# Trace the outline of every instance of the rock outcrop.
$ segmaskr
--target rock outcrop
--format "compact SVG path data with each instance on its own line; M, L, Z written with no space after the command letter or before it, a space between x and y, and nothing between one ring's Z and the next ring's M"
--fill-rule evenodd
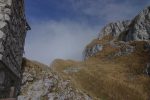
M123 41L126 43L120 42L123 43L122 45L127 45L124 47L132 47L130 48L124 48L123 52L120 52L120 51L115 55L119 55L130 54L125 51L124 50L126 50L130 52L134 50L132 46L129 46L127 42L134 41L147 41L147 43L150 39L150 6L149 6L139 13L135 18L130 21L128 20L124 21L120 21L112 23L109 24L104 27L99 34L98 39L91 43L85 48L84 53L84 59L86 59L90 57L95 55L101 51L103 50L101 49L103 48L99 49L95 46L105 47L107 45L111 45L109 46L113 47L117 49L119 46L118 44L118 47L116 43L113 43L116 41L121 42L119 41Z
M130 21L128 20L124 21L120 22L122 21L120 21L112 23L110 23L103 28L99 34L99 37L97 38L101 39L105 36L110 35L114 37L114 38L119 36L120 34L121 33L127 29L130 24Z
M0 98L11 97L15 97L19 91L20 88L21 72L22 57L24 52L24 44L27 30L31 29L30 28L27 23L25 16L24 7L24 1L22 0L0 0Z
M141 13L134 18L129 26L129 28L127 32L126 31L126 35L125 39L126 41L135 40L150 40L150 6L146 8L141 12Z
M93 56L97 53L101 51L102 51L103 47L103 45L97 44L93 46L91 47L93 48L89 48L85 49L86 50L82 53L84 54L84 52L86 52L85 55L83 55L84 57L84 59L86 59L90 57L91 56Z
M128 20L120 22L122 21L120 21L112 23L109 24L105 26L99 34L99 37L97 38L101 39L105 36L110 35L114 37L117 37L121 35L123 37L119 40L127 41L140 40L150 40L150 6L146 8L141 12L133 19L130 21Z
M25 59L24 58L23 65L23 75L22 84L21 93L18 97L18 100L91 100L93 99L86 94L81 91L78 90L74 88L70 85L70 80L65 80L60 77L59 74L54 73L48 66L42 64L37 62L32 61Z

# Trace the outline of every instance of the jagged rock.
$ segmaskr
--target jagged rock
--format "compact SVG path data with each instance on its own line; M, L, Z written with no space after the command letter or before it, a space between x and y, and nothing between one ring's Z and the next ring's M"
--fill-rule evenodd
M86 48L84 52L84 59L86 59L91 56L93 56L97 53L103 50L103 45L97 44L93 46L91 47L93 48Z
M133 19L129 27L129 31L128 29L127 34L125 38L126 38L126 41L135 40L150 40L150 6L146 8L142 11L142 12Z
M24 8L24 4L23 0L0 0L0 67L0 75L4 77L0 77L1 82L0 83L0 98L8 97L13 96L11 97L16 97L19 92L20 88L21 68L22 61L22 57L24 52L24 46L26 34L27 31L29 26L28 25L25 16ZM10 92L15 92L13 93L8 93ZM12 89L15 88L15 91ZM13 95L10 94L15 94Z
M110 35L114 37L118 37L119 35L123 35L122 39L120 39L124 41L139 40L150 40L150 6L146 8L133 19L134 20L128 21L129 20L125 21L121 21L123 22L119 21L114 23L111 23L105 26L99 34L99 37L97 38L102 39L104 36L109 35Z
M101 39L105 36L107 35L111 35L111 36L115 37L119 36L121 32L125 31L128 27L130 23L130 21L128 20L124 21L120 22L122 21L120 21L112 23L109 24L104 27L99 34L99 37L97 38Z
M23 73L22 84L25 84L26 82L30 82L34 80L34 79L33 75L32 75L28 73Z
M89 47L85 48L84 53L84 59L87 59L88 57L96 55L98 52L102 50L103 49L98 50L97 47L95 50L95 46L98 45L103 45L103 47L106 47L102 44L110 44L112 46L117 46L113 48L119 47L112 42L117 41L123 41L127 42L132 41L143 41L143 40L148 42L150 39L150 6L146 8L136 16L133 20L129 21L130 20L122 21L123 22L120 21L112 23L109 24L104 27L99 34L98 38L100 42L101 41L106 40L105 37L107 36L111 36L112 39L108 39L108 41L104 43L99 42L95 42L95 44ZM124 50L119 51L113 55L119 56L129 54L133 52L134 50L134 48L133 47L128 45L128 43L126 43L127 45L125 49L124 47ZM149 44L144 47L148 49L146 50L150 50ZM93 44L92 42L91 44Z
M24 66L24 72L23 79L26 82L22 81L25 84L22 84L21 93L18 97L18 100L91 100L93 99L86 94L81 91L77 91L79 90L73 88L70 83L70 80L64 80L56 73L55 73L49 68L45 65L40 64L26 60L25 62L26 64ZM28 76L33 76L35 79L31 81L30 81ZM42 73L39 75L38 71L39 69ZM33 71L36 71L35 74L34 76ZM32 70L32 71L29 70L33 69Z

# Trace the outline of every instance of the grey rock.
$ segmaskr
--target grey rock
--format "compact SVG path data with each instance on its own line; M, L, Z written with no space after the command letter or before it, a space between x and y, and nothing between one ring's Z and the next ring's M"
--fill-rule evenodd
M130 24L130 21L128 20L124 21L120 22L122 21L120 21L112 23L111 23L107 25L103 28L102 29L100 33L99 32L99 37L97 38L101 39L105 36L108 35L112 35L110 36L116 37L120 35L120 33L126 30Z
M79 67L72 67L74 66L70 67L64 70L65 73L76 73L80 71L82 69Z
M2 14L0 14L0 20L3 20L4 19L4 15Z
M24 50L24 45L27 29L27 27L29 27L25 18L25 16L23 0L0 0L0 64L2 68L0 68L0 72L4 72L3 73L5 77L0 77L1 82L2 82L0 87L3 87L6 90L4 91L0 88L0 98L5 97L9 97L11 87L15 87L15 90L14 97L16 97L20 89L20 87L21 79L20 81L21 75L21 70L22 58Z
M22 84L25 84L26 82L30 82L34 80L34 76L28 73L23 73L22 82Z
M3 21L0 21L0 29L4 28L4 25L5 27L7 23Z
M129 20L123 21L114 22L107 25L103 28L102 29L100 33L99 34L98 39L100 40L106 36L112 36L113 39L107 42L109 42L112 46L116 46L118 45L113 45L114 40L121 41L129 42L130 41L149 41L150 39L150 6L149 6L142 11L134 18L130 21ZM83 51L84 57L84 59L86 59L91 56L93 56L100 51L102 50L95 49L95 45L102 45L100 44L96 44L94 45L93 46L89 48L85 48L84 53ZM124 50L117 53L114 55L119 56L129 54L133 52L134 50L134 48L132 47L131 47L124 49ZM149 45L144 46L149 50L150 50L149 47L150 49ZM106 42L105 44L107 44Z
M146 65L146 69L145 70L146 74L150 76L150 63L147 63Z
M52 72L48 71L50 72L45 71L44 72L39 79L36 75L36 80L34 80L28 84L28 79L27 82L24 84L23 84L21 89L22 95L20 95L18 96L18 100L92 100L92 98L85 94L85 93L77 91L77 90L72 88L70 84L70 80L64 80L57 75L58 74L53 74L49 76L49 74L47 74ZM23 72L29 75L33 74L32 73L32 72L27 71ZM48 99L41 99L45 96ZM26 77L25 75L22 77ZM26 90L26 92L23 91Z
M86 48L83 53L84 53L84 59L86 59L90 57L91 56L97 55L95 54L103 50L103 45L97 44L95 45L90 48Z
M150 40L150 6L146 8L141 12L140 13L140 14L135 17L132 21L130 26L128 32L127 31L126 41L135 40Z
M145 40L150 40L150 6L146 8L142 11L134 18L132 19L134 20L128 21L128 20L120 22L122 21L120 21L112 23L109 24L105 26L99 34L99 39L102 39L104 36L109 35L113 36L115 39L115 37L119 37L123 32L123 36L121 40L125 41L129 41L138 40L136 41Z

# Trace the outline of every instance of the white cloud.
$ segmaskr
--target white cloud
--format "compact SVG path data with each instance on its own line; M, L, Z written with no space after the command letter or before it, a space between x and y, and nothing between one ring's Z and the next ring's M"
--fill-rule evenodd
M120 20L124 20L129 19L135 16L144 5L147 6L150 1L148 0L144 1L130 0L125 0L120 2L120 3L116 0L67 0L64 2L68 2L71 4L69 5L65 5L69 3L64 3L60 4L61 2L57 1L58 5L56 6L62 6L62 9L64 9L63 7L71 6L73 8L70 8L72 12L73 13L77 14L79 18L81 18L82 22L88 22L84 24L78 21L76 22L75 23L75 19L72 18L73 21L69 20L63 20L59 21L60 20L54 21L55 20L44 21L40 21L36 19L35 18L33 23L31 23L32 30L28 33L26 41L25 50L26 53L25 56L32 59L37 60L38 60L47 64L48 64L53 60L56 58L81 60L82 56L82 52L84 48L92 39L96 37L97 33L99 33L100 29L100 27L98 24L96 28L91 25L89 25L91 21L91 19L89 22L88 18L91 17L96 20L94 23L106 24L113 21ZM138 2L142 2L141 5L143 6L136 5L136 3L141 4ZM64 17L67 19L67 15ZM88 17L87 19L85 18Z
M48 64L52 61L57 58L68 59L82 60L82 52L84 48L90 41L96 37L98 32L100 28L93 28L89 25L80 23L81 22L65 21L53 21L49 20L51 21L35 22L31 24L32 29L27 35L25 49L25 56L31 59L37 60L45 63Z

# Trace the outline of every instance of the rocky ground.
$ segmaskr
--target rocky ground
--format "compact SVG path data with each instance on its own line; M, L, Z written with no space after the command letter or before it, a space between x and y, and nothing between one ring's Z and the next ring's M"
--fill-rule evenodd
M69 80L63 80L63 79L59 77L59 75L55 73L49 68L45 65L41 64L37 62L32 61L25 59L24 58L23 65L23 75L22 84L21 93L18 97L18 100L92 100L92 98L85 93L84 93L81 91L76 89L71 86Z

